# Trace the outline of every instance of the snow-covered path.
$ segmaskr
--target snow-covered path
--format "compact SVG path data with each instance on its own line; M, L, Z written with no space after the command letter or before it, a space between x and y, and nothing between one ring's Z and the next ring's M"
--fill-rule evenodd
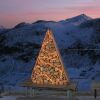
M78 96L77 99L74 100L100 100L100 96L95 99L94 98L93 96ZM0 100L16 100L16 96L5 96L2 98L0 98ZM36 98L36 97L31 98L33 97L29 98L25 97L27 98L22 98L22 100L37 100L43 100L43 98L38 98L37 96L37 99ZM65 96L64 98L58 98L58 100L63 100L61 99L66 100ZM21 100L21 98L19 99ZM54 99L53 97L52 99ZM49 100L48 98L47 100ZM57 99L57 98L56 97L56 99Z
M92 96L79 96L78 98L77 96L78 100L100 100L100 96L99 95L96 99Z
M5 96L1 98L0 99L1 100L16 100L16 97L14 96Z

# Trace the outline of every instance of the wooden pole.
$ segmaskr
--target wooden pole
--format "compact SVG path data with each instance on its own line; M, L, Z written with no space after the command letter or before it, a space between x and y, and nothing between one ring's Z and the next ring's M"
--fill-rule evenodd
M27 93L26 93L28 97L28 86L27 88Z
M97 96L97 91L98 90L94 89L94 97L96 100Z
M67 92L67 100L72 100L73 98L72 90L70 89L68 89Z

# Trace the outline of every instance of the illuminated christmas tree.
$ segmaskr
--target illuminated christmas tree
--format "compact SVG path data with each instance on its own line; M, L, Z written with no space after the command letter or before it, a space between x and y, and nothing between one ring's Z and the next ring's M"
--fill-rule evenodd
M39 56L37 58L35 65L33 69L31 79L32 77L32 82L37 85L55 86L66 86L69 82L67 74L65 72L64 65L63 65L61 57L59 52L57 48L56 41L55 43L54 37L51 30L48 30L46 33L44 40L42 44L41 51L40 49Z

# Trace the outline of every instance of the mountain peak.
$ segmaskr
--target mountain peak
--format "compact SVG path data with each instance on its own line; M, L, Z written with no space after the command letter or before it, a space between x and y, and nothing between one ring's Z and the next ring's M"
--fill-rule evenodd
M87 20L93 19L92 18L84 14L80 14L82 15L75 16L79 18L83 18ZM74 18L75 18L75 17L74 16Z
M0 26L0 29L5 29L4 26Z
M83 14L76 16L65 20L68 22L70 22L75 24L78 25L88 20L91 20L92 18L84 14Z

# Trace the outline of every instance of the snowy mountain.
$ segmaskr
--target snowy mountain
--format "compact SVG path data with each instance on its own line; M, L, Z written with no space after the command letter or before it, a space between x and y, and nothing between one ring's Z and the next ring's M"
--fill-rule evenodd
M77 82L79 91L80 90L89 90L91 85L91 81L93 80L100 81L100 20L98 19L93 19L83 14L72 18L57 22L40 20L31 24L23 22L18 24L14 28L10 29L6 29L0 33L0 83L1 83L6 86L19 86L20 83L31 75L32 69L34 65L41 46L43 39L48 28L52 29L58 47L62 57L65 67L68 72L70 79L73 79L73 81ZM84 84L81 83L84 82Z
M2 26L0 26L0 33L6 29Z

